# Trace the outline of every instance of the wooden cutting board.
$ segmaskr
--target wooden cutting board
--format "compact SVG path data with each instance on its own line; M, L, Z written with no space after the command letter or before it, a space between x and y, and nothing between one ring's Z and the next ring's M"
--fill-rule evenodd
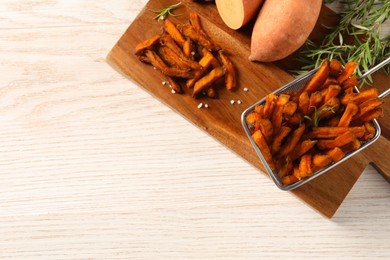
M236 64L239 86L235 91L219 90L219 99L194 99L188 90L183 94L172 94L169 87L161 85L166 79L150 65L141 63L134 54L135 45L161 31L161 23L153 19L156 14L151 11L162 9L160 1L150 0L109 53L106 61L117 70L187 119L208 133L227 147L238 154L265 174L265 170L249 141L241 124L241 115L244 110L269 93L277 89L294 78L284 69L288 66L295 66L289 58L277 63L260 63L250 62L248 58L250 51L250 35L253 24L249 24L237 31L232 30L225 26L219 16L214 4L200 4L186 0L173 12L181 16L169 17L174 23L187 22L189 12L195 12L199 14L204 29L228 54L234 64ZM331 171L296 189L291 192L310 206L328 218L333 216L367 165L372 162L382 174L390 181L390 169L388 163L390 159L389 153L382 153L390 148L389 136L390 132L390 125L385 119L381 120L383 128L383 134L380 139L365 151L355 156ZM311 39L320 38L323 34L320 24L327 22L334 23L334 17L328 15L330 11L324 6L317 27L311 35ZM379 89L390 87L390 79L383 75L379 74L374 78ZM178 2L174 0L161 0L164 7ZM200 102L209 104L209 108L197 109ZM390 115L390 106L385 104L385 114ZM236 100L235 104L231 105L230 100ZM248 91L243 90L248 87ZM239 99L242 103L238 104Z

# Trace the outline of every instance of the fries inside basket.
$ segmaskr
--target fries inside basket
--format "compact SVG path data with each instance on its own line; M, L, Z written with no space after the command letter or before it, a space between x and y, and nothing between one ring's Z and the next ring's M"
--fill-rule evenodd
M359 81L354 72L357 62L350 62L343 66L339 61L325 59L318 68L295 80L267 96L246 110L242 115L242 123L251 142L269 174L279 188L283 190L290 190L298 187L319 176L352 156L377 140L381 132L380 127L376 120L383 116L382 99L378 97L378 91L373 86L361 92L357 87Z

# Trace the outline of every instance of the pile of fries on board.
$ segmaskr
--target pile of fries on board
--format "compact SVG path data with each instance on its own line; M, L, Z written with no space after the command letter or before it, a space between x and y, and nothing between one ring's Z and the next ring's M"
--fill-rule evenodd
M236 80L235 69L232 62L221 47L210 38L202 28L199 17L196 13L190 13L189 23L174 24L171 20L167 19L163 21L162 33L159 33L140 43L136 47L135 53L142 62L149 63L164 74L167 78L167 80L174 93L183 93L182 85L185 84L187 88L192 89L192 96L196 98L202 95L213 98L217 98L217 86L221 84L225 86L226 89L230 90L236 87Z
M383 116L382 100L378 96L377 88L372 87L360 92L355 92L354 88L358 85L359 81L354 71L358 64L352 61L347 63L343 68L341 61L324 59L319 68L310 81L299 91L286 92L278 95L274 94L267 95L263 104L257 105L253 111L247 115L245 119L250 128L252 138L260 150L264 158L274 173L278 175L283 185L289 185L312 175L317 171L329 165L342 159L347 153L359 149L363 143L373 138L376 131L372 120Z

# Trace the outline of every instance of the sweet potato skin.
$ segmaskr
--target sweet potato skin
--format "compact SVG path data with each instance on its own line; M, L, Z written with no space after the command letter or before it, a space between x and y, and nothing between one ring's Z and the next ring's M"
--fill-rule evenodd
M263 62L273 62L284 58L291 54L302 46L312 31L318 19L322 4L322 0L266 0L262 6L259 13L254 26L251 39L251 53L248 60Z

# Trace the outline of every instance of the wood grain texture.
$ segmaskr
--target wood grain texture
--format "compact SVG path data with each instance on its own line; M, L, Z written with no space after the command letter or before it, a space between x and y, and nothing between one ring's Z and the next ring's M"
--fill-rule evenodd
M250 27L245 28L241 31L234 31L226 27L220 18L214 5L204 5L195 3L191 1L183 1L183 5L174 10L181 15L169 18L176 23L183 23L188 21L189 12L195 12L200 15L202 24L207 34L219 44L226 52L231 54L230 58L236 66L238 77L239 88L234 92L220 91L219 99L194 99L188 91L182 95L172 94L169 89L161 84L165 79L159 71L155 70L153 66L140 62L134 52L137 44L161 31L162 23L153 19L155 14L149 10L159 9L159 2L149 1L142 11L113 48L107 59L112 66L163 102L192 122L262 171L266 172L244 132L241 122L241 115L244 109L255 103L266 95L292 80L292 76L274 64L249 62L250 44L250 35L247 31ZM293 191L301 199L327 217L333 216L364 169L370 161L370 154L359 154L339 167L334 168L331 173L322 175L315 181ZM376 167L386 164L388 159L380 155L376 160ZM206 102L210 105L210 109L197 109L197 105L201 102ZM330 13L322 12L321 24L326 23ZM241 100L242 105L231 105L230 100ZM379 171L386 176L390 174L386 168ZM383 78L381 82L390 84L390 78ZM166 1L164 5L171 5L175 1ZM248 87L250 91L244 92L243 87ZM320 32L314 32L316 38Z
M0 101L0 259L276 259L367 259L386 259L390 257L388 238L390 234L390 188L373 167L366 168L332 219L325 218L288 193L279 191L267 177L223 145L111 68L105 61L105 56L148 1L142 0L89 1L5 0L0 3L0 52L1 56Z

